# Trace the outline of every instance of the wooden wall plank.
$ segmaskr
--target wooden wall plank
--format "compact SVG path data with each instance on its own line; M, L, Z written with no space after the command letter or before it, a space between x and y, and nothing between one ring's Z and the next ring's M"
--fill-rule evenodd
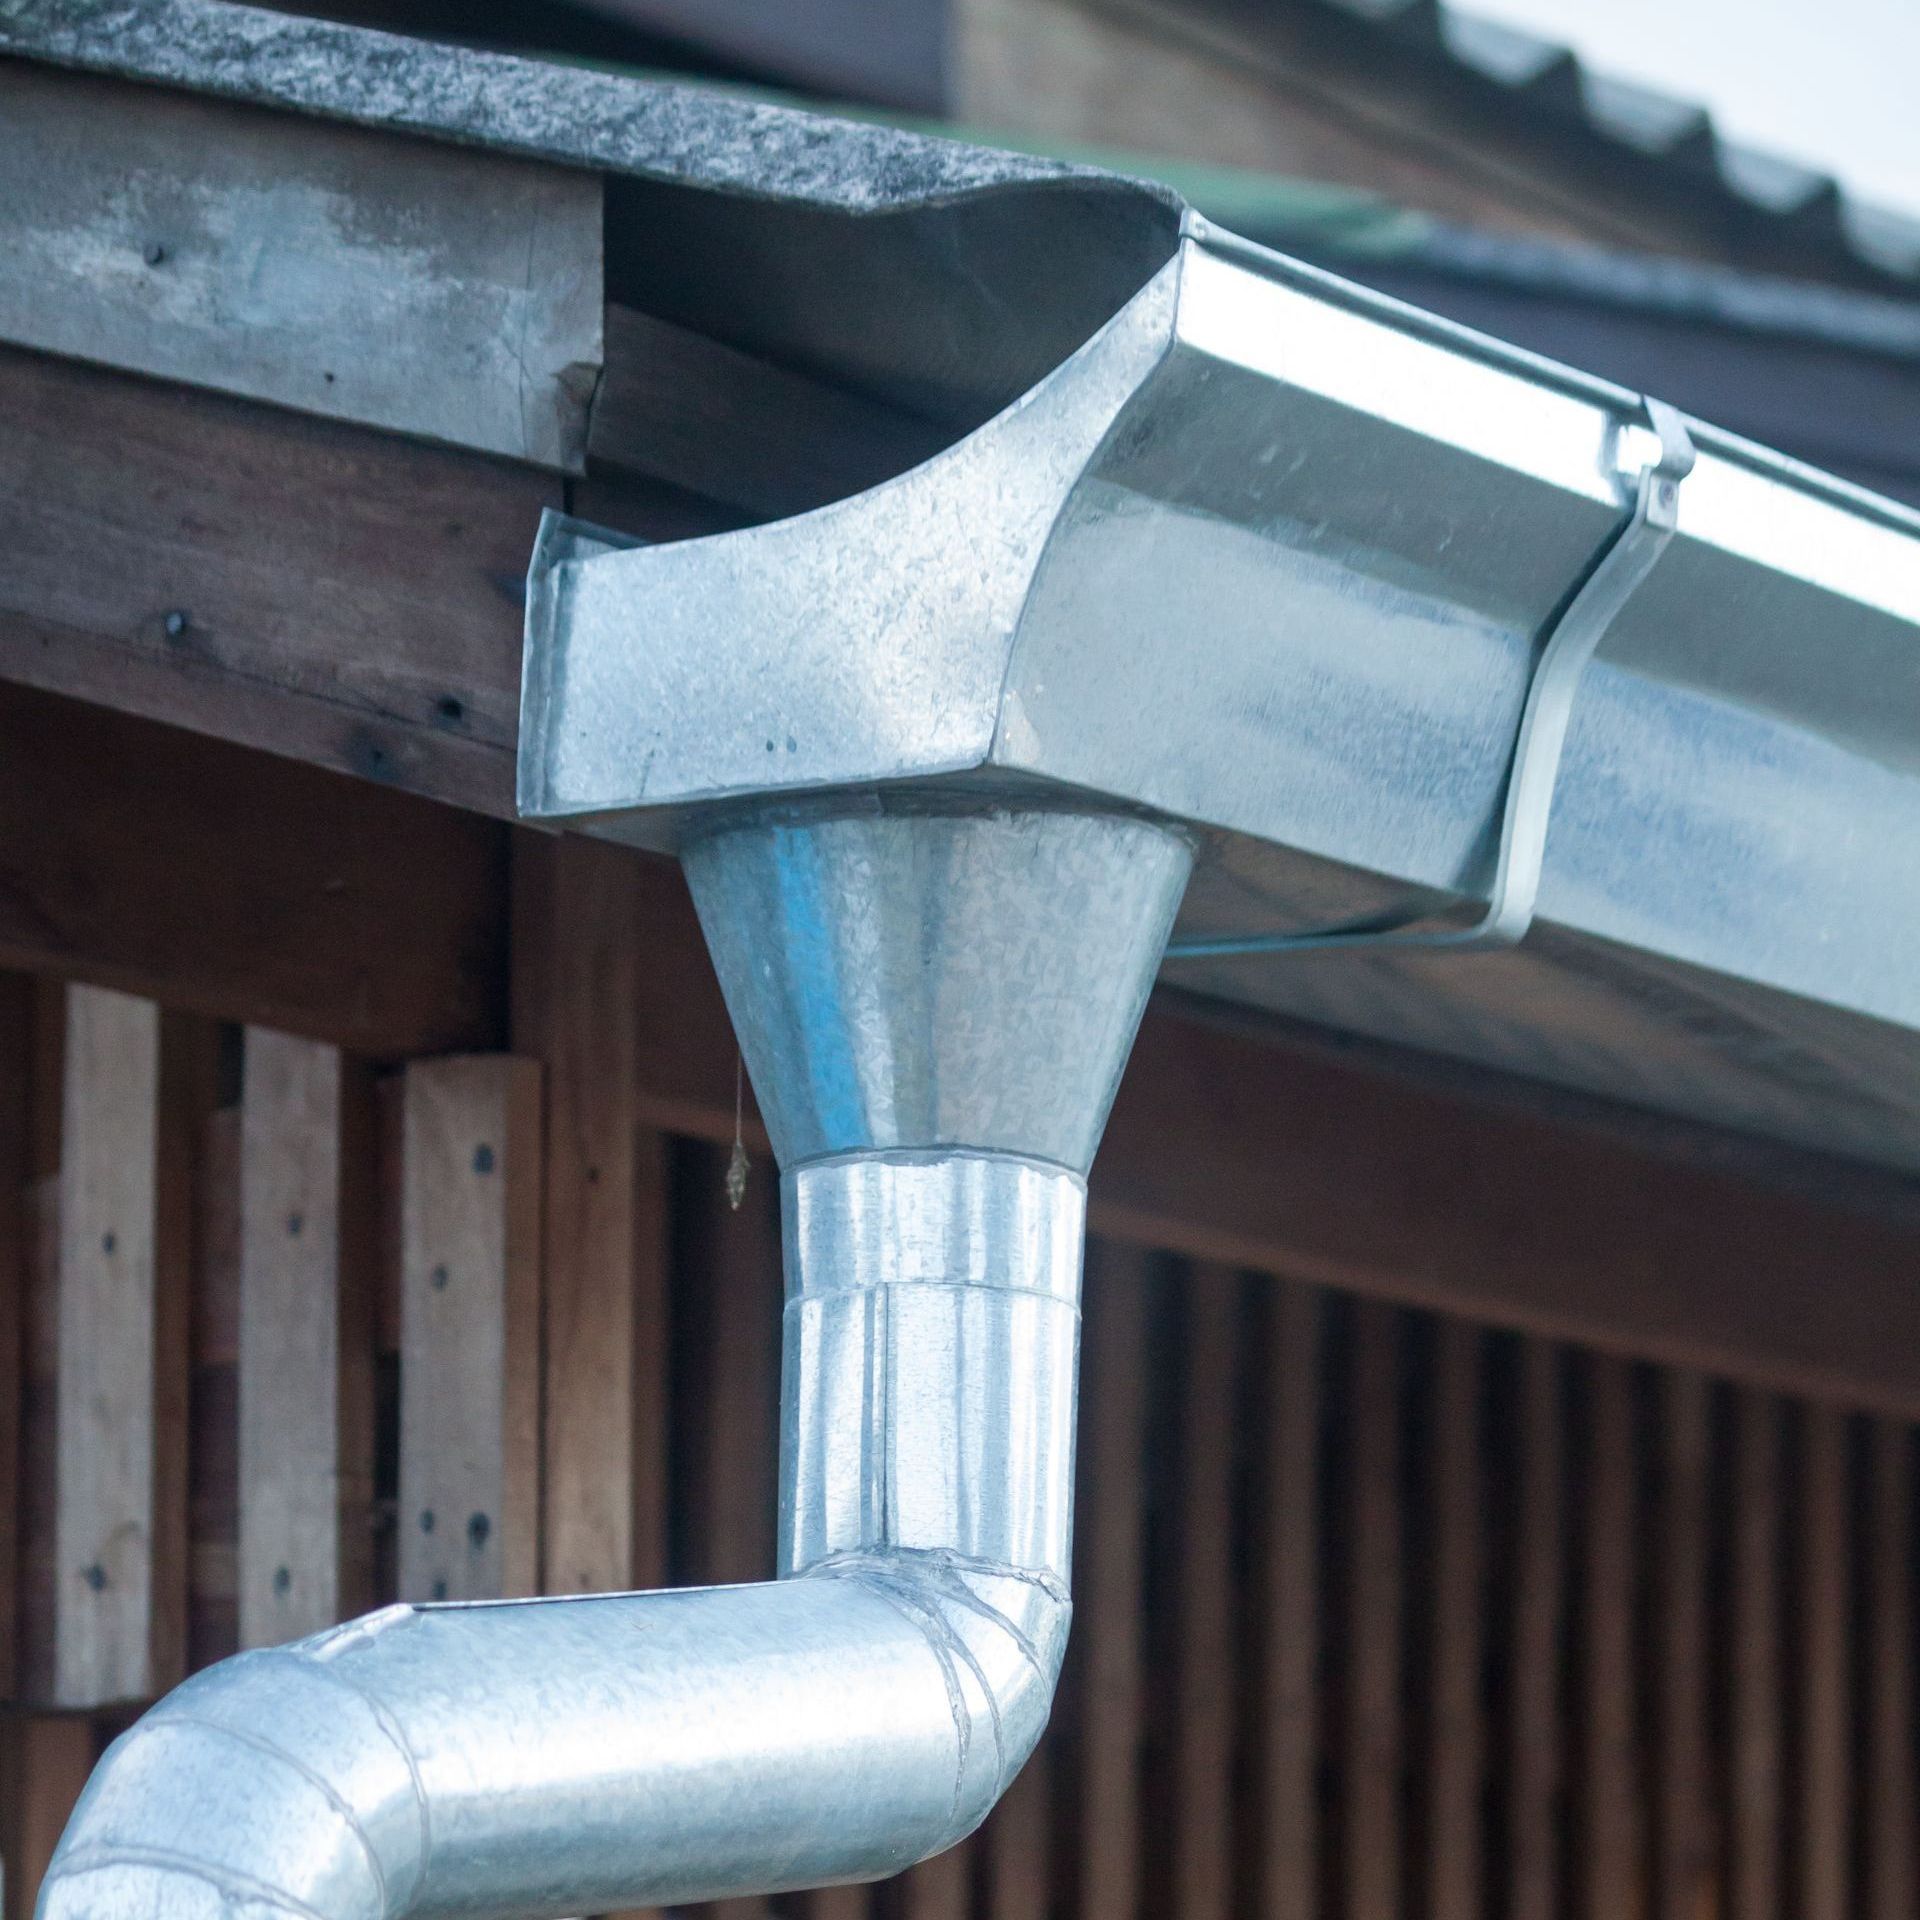
M94 1764L97 1745L92 1721L83 1716L23 1714L0 1724L0 1788L5 1790L5 1802L0 1804L0 1850L4 1850L5 1920L31 1920L44 1873Z
M24 1302L28 1276L28 1260L33 994L26 980L0 974L0 1702L14 1698L17 1679L17 1608L20 1580L21 1511L24 1494L21 1475L24 1368Z
M816 1890L799 1897L799 1908L812 1920L865 1920L871 1909L874 1894L866 1884Z
M25 688L0 683L0 733L5 736L9 777L0 783L0 844L6 848L7 885L0 891L0 964L162 998L171 1008L311 1035L376 1057L497 1046L505 1039L505 829L371 784Z
M1710 1538L1711 1408L1709 1383L1695 1372L1676 1370L1662 1375L1662 1487L1658 1528L1656 1688L1659 1748L1654 1911L1665 1920L1693 1920L1712 1909L1717 1858L1712 1816L1708 1717L1710 1690L1708 1592Z
M668 1572L668 1173L666 1141L636 1114L636 1007L646 989L647 929L629 863L612 848L583 839L522 835L514 839L513 1032L517 1051L544 1062L545 1080L543 1587L552 1593L662 1586Z
M1729 1920L1777 1920L1781 1882L1783 1818L1783 1710L1781 1656L1781 1507L1783 1483L1782 1408L1770 1393L1745 1388L1736 1395L1733 1434L1733 1531L1731 1555L1731 1636Z
M1175 1583L1176 1635L1172 1791L1167 1813L1172 1861L1173 1910L1180 1920L1227 1920L1233 1911L1233 1758L1238 1698L1233 1561L1237 1361L1243 1339L1241 1275L1232 1269L1198 1265L1186 1271L1178 1294L1185 1339L1179 1399L1179 1497Z
M1805 1409L1796 1616L1800 1670L1801 1745L1798 1836L1799 1882L1795 1892L1795 1920L1845 1920L1853 1912L1851 1798L1853 1791L1849 1642L1853 1599L1849 1529L1851 1497L1848 1420L1829 1407Z
M584 465L587 402L601 363L602 185L597 174L21 63L0 70L0 172L17 184L0 215L9 273L0 286L0 336L26 345L564 470ZM123 190L129 177L151 183L138 194Z
M699 1277L687 1310L683 1351L688 1367L687 1498L694 1576L699 1582L728 1583L765 1580L774 1574L777 1529L780 1354L783 1297L778 1182L771 1160L762 1156L752 1170L738 1210L729 1203L725 1151L691 1144L680 1154L679 1194L688 1219L682 1271ZM959 1867L945 1859L908 1874L906 1900L932 1899ZM713 1920L766 1920L774 1910L764 1898L742 1898L711 1905ZM958 1860L970 1857L971 1843L963 1843Z
M1916 1820L1920 1815L1920 1749L1916 1748L1915 1704L1914 1433L1904 1425L1882 1420L1874 1424L1872 1444L1870 1647L1868 1829L1868 1913L1872 1920L1909 1920L1920 1906L1920 1882L1916 1876Z
M532 468L5 347L0 350L0 547L10 558L0 589L0 676L512 819L521 643L521 583L541 509L561 504L558 480Z
M1148 1305L1152 1281L1150 1257L1135 1249L1096 1241L1089 1246L1085 1294L1075 1589L1076 1623L1073 1646L1079 1684L1078 1911L1082 1920L1131 1920L1139 1912L1142 1817L1141 1753L1144 1730L1144 1547L1141 1490L1145 1445Z
M1254 1879L1263 1913L1308 1917L1316 1910L1319 1881L1319 1482L1321 1303L1317 1291L1293 1280L1280 1280L1268 1305L1267 1407L1264 1567L1265 1612L1259 1684L1264 1753Z
M1634 1377L1627 1363L1600 1355L1587 1366L1586 1488L1582 1615L1586 1654L1583 1696L1584 1742L1582 1777L1584 1912L1587 1920L1610 1920L1642 1910L1642 1787L1639 1775L1635 1613L1636 1550Z
M1345 1913L1348 1920L1393 1920L1401 1903L1403 1834L1402 1615L1403 1541L1400 1491L1402 1318L1398 1310L1369 1300L1354 1308L1350 1415L1346 1425L1350 1546L1345 1769Z
M1920 1417L1920 1291L1911 1284L1920 1232L1912 1185L1702 1130L1691 1133L1698 1161L1679 1157L1679 1134L1602 1105L1525 1092L1494 1077L1457 1074L1402 1053L1290 1028L1227 1024L1165 994L1148 1008L1091 1178L1090 1223L1109 1238L1303 1280L1911 1418ZM650 933L651 988L640 1009L641 1112L656 1125L714 1140L730 1140L734 1121L732 1036L682 878L671 864L634 855Z
M1479 1920L1484 1911L1483 1816L1486 1748L1481 1688L1484 1607L1480 1417L1484 1335L1468 1323L1447 1318L1437 1327L1431 1465L1432 1561L1430 1616L1431 1698L1426 1769L1427 1901L1432 1920Z
M593 404L590 447L596 462L662 481L772 517L783 517L853 495L921 463L955 438L952 430L758 360L716 340L630 308L611 304L606 313L606 371Z
M241 1124L238 1625L243 1647L267 1646L306 1636L366 1610L372 1595L374 1192L372 1085L365 1069L323 1044L252 1028L246 1032Z
M896 1883L900 1920L970 1920L972 1906L974 1842L965 1841L906 1872Z
M1509 1676L1511 1729L1506 1754L1507 1908L1512 1920L1555 1920L1560 1911L1561 1823L1559 1803L1565 1776L1561 1710L1562 1638L1564 1603L1565 1411L1563 1352L1554 1344L1529 1338L1521 1346L1515 1436L1518 1472Z
M45 1702L54 1696L55 1547L58 1469L59 1178L67 990L52 980L32 981L25 1264L22 1312L20 1511L17 1680L21 1698Z
M398 1566L401 1596L413 1600L489 1598L533 1593L538 1577L538 1359L541 1078L538 1063L507 1056L465 1056L415 1063L406 1070L403 1119L402 1380Z
M1052 1744L1044 1737L984 1827L984 1908L990 1920L1050 1920L1054 1864L1052 1834L1054 1766Z
M194 1670L239 1651L240 1421L241 1110L236 1103L210 1113L203 1128L196 1177L198 1215L190 1318L188 1664Z
M191 1149L201 1116L193 1103L205 1090L191 1056L208 1038L143 1000L77 986L67 992L58 1225L58 1380L52 1704L74 1708L150 1698L175 1683L185 1672L187 1289L191 1246Z

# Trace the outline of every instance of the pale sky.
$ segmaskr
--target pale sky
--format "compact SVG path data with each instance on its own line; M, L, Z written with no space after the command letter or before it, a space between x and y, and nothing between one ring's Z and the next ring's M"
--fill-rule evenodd
M1920 0L1459 0L1463 10L1508 22L1572 46L1596 69L1701 102L1731 137L1831 171L1860 196L1920 216Z

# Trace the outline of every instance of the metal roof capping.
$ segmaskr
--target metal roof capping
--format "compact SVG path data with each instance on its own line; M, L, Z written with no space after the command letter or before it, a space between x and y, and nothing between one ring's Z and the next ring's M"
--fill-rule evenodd
M521 754L526 813L665 848L746 806L907 808L940 797L1080 796L1179 823L1200 854L1165 979L1184 989L1911 1171L1920 1155L1920 516L1697 423L1671 523L1620 586L1619 547L1639 535L1654 444L1644 400L1220 234L1162 191L1107 175L650 83L425 45L197 0L18 0L0 20L0 52L557 163L607 180L607 284L634 305L949 423L953 446L853 499L742 531L648 547L557 521L534 553ZM1574 623L1596 650L1557 717L1537 918L1512 950L1194 951L1194 940L1476 916L1503 871L1502 821L1543 658ZM1584 586L1619 585L1600 621Z

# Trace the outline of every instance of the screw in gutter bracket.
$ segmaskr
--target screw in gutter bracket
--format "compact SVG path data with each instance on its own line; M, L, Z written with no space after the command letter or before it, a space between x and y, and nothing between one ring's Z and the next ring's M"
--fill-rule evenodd
M1659 454L1638 475L1631 514L1609 542L1548 636L1529 684L1509 774L1493 885L1482 916L1464 928L1423 929L1407 921L1375 921L1302 933L1191 938L1170 943L1164 956L1170 960L1342 949L1414 949L1505 948L1519 944L1532 926L1542 875L1547 832L1564 742L1581 673L1615 619L1649 573L1676 530L1680 483L1694 466L1695 450L1680 413L1666 403L1644 396L1640 405L1659 442Z

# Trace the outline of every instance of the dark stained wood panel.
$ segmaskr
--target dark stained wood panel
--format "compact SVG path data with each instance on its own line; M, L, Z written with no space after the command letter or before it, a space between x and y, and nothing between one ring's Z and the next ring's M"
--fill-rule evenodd
M376 1056L497 1045L506 1037L506 831L493 823L359 781L27 688L0 683L0 747L8 772L0 784L0 964L162 998L173 1008L300 1033Z
M28 1276L30 1219L29 1202L33 993L27 980L0 974L0 1702L14 1698L17 1678L17 1609L19 1597L22 1505L21 1446L23 1420L25 1299Z
M1487 1591L1483 1561L1483 1470L1479 1455L1485 1334L1468 1323L1446 1319L1437 1328L1433 1375L1429 1515L1431 1586L1429 1599L1430 1665L1426 1768L1427 1898L1432 1920L1480 1920L1484 1910L1483 1815L1486 1743L1481 1682Z
M557 481L526 468L13 349L0 347L0 547L9 557L0 586L0 676L262 748L500 817L511 817L519 686L522 582L542 509L560 504Z
M1145 1461L1150 1310L1155 1286L1150 1255L1097 1240L1090 1244L1085 1282L1082 1426L1078 1456L1075 1592L1079 1628L1070 1644L1068 1680L1078 1707L1077 1826L1081 1839L1076 1910L1083 1920L1130 1920L1139 1911L1146 1694L1144 1520L1140 1490Z
M1728 1882L1732 1920L1776 1920L1782 1881L1784 1722L1782 1634L1782 1573L1784 1464L1782 1404L1771 1394L1745 1388L1736 1395L1733 1430L1730 1661L1730 1816Z
M1567 1770L1562 1684L1567 1590L1565 1563L1567 1493L1565 1353L1550 1343L1528 1338L1520 1346L1515 1410L1509 1430L1516 1480L1512 1549L1513 1578L1508 1633L1508 1730L1504 1784L1506 1900L1511 1920L1552 1920L1561 1912L1563 1799Z
M1370 1300L1355 1307L1346 1430L1348 1555L1346 1728L1343 1784L1346 1813L1344 1873L1344 1920L1393 1920L1403 1900L1405 1825L1401 1792L1404 1766L1403 1663L1405 1522L1401 1493L1403 1315L1391 1307Z
M1644 1839L1647 1810L1640 1764L1635 1586L1640 1539L1636 1525L1635 1377L1629 1364L1610 1355L1592 1359L1585 1371L1586 1406L1584 1475L1587 1497L1582 1543L1583 1563L1580 1601L1585 1652L1582 1709L1584 1728L1580 1789L1584 1815L1580 1837L1584 1920L1605 1920L1639 1911L1644 1899Z
M1852 1503L1849 1421L1841 1411L1823 1406L1804 1411L1801 1438L1801 1508L1794 1618L1799 1687L1800 1743L1798 1774L1798 1883L1793 1892L1795 1920L1846 1920L1854 1911L1851 1799L1855 1790L1849 1633L1853 1594L1850 1518Z
M1233 1782L1237 1715L1236 1598L1234 1577L1236 1386L1244 1329L1242 1276L1230 1267L1194 1266L1182 1274L1176 1293L1186 1338L1178 1400L1179 1497L1175 1552L1176 1653L1170 1827L1172 1906L1176 1920L1229 1920L1234 1911Z
M1316 1898L1320 1873L1320 1527L1320 1436L1323 1303L1317 1291L1291 1280L1279 1280L1266 1304L1266 1364L1262 1371L1267 1428L1262 1551L1264 1567L1258 1684L1263 1766L1253 1879L1264 1913L1309 1913Z
M1914 1433L1906 1426L1881 1420L1873 1425L1870 1525L1869 1754L1870 1778L1865 1791L1868 1832L1867 1911L1873 1920L1904 1920L1915 1912L1920 1890L1916 1875L1916 1825L1920 1818L1920 1749L1916 1748Z
M1655 1911L1664 1920L1692 1920L1711 1907L1717 1858L1712 1799L1708 1718L1711 1708L1708 1593L1711 1547L1712 1404L1709 1384L1697 1374L1680 1369L1661 1378L1661 1486L1658 1535L1656 1686L1659 1752L1656 1808Z

